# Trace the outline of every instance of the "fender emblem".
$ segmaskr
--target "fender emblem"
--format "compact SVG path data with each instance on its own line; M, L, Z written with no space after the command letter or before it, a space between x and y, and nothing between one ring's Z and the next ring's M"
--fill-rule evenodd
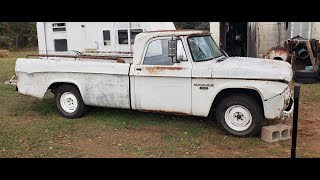
M194 84L194 86L204 86L209 87L207 86L213 87L215 85L213 84Z

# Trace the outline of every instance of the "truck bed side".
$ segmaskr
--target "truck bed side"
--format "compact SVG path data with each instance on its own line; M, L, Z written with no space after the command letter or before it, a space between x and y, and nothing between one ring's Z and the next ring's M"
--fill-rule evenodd
M105 107L130 108L129 85L129 78L128 74L130 66L130 63L113 63L102 60L68 60L64 59L58 60L59 59L52 60L48 59L44 60L38 59L27 59L21 58L16 60L16 74L18 78L18 84L17 82L18 91L22 94L33 96L39 98L43 98L43 97L50 86L55 83L70 83L77 86L83 98L84 103L88 105Z

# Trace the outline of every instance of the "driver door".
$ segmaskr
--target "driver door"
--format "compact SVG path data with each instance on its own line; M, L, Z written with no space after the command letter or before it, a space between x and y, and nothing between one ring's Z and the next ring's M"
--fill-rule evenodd
M178 50L178 55L181 59L180 63L172 63L172 57L168 57L168 44L169 38L156 38L147 44L147 48L141 64L134 67L134 102L133 109L142 110L149 110L153 111L177 113L187 114L191 114L191 77L192 67L191 62L187 58L184 50L182 40L177 40Z

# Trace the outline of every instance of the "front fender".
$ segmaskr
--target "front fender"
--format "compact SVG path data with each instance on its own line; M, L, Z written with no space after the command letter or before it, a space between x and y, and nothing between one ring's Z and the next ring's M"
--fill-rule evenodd
M256 91L259 94L263 104L264 114L265 118L272 119L278 117L281 113L281 111L284 107L284 99L283 95L279 95L289 86L287 84L275 81L251 80L227 79L192 79L192 111L193 115L202 116L208 116L209 113L214 100L221 91L228 89L248 89ZM213 85L206 91L200 90L199 87L193 86L196 84L204 84Z

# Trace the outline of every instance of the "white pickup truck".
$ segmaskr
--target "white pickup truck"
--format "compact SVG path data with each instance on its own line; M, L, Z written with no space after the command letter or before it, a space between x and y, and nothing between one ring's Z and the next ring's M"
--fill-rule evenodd
M212 38L209 32L197 30L168 30L162 31L143 32L136 36L133 57L129 58L111 57L102 57L98 58L91 56L42 58L19 58L16 62L17 90L22 94L39 98L43 98L48 89L55 94L55 102L58 110L61 115L68 118L78 118L83 115L87 106L93 106L130 109L145 111L165 112L179 114L207 117L212 111L220 127L230 134L238 136L251 136L259 134L265 119L285 118L291 115L293 110L293 102L289 85L293 76L291 65L287 62L255 58L233 57L228 57L226 53L220 50Z

